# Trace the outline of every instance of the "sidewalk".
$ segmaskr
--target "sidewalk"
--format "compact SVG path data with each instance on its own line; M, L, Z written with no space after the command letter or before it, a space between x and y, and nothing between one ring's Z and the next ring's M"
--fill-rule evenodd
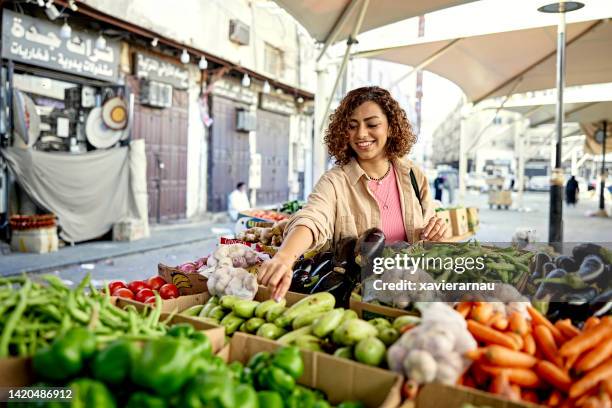
M154 250L162 248L187 244L210 239L223 234L225 229L233 229L233 224L225 223L217 223L209 221L163 225L156 225L151 227L151 236L146 239L130 242L101 241L63 247L59 251L46 254L34 254L14 253L0 257L0 276L5 276L23 273L41 272L86 263L93 263L101 260Z

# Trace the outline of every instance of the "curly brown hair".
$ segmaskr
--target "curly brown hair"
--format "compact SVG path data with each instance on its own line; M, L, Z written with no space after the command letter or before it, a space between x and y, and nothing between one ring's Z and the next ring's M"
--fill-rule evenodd
M335 111L330 116L330 122L325 134L324 140L329 152L335 159L336 165L346 165L356 154L350 146L348 132L350 117L354 110L365 102L371 101L379 105L388 120L389 132L385 150L388 157L392 159L404 156L408 153L417 140L405 112L387 90L376 86L358 88L351 91L344 97Z

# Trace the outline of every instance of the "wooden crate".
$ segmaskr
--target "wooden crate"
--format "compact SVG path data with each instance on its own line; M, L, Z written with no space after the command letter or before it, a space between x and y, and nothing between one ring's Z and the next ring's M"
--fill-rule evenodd
M453 236L458 236L466 234L468 231L468 227L467 212L465 208L460 208L454 209L449 210L450 214L452 229Z

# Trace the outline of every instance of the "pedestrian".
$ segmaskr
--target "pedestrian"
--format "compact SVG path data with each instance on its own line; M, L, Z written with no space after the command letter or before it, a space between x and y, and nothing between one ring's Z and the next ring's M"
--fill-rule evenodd
M333 247L343 239L360 236L369 229L376 227L383 231L387 243L401 241L414 242L418 240L439 241L444 235L446 227L442 219L436 216L428 182L422 170L405 157L416 142L416 138L405 112L387 90L375 86L354 89L345 96L331 117L324 139L329 153L335 158L336 166L327 172L319 179L304 208L293 216L286 227L283 243L273 258L263 263L258 271L258 281L270 288L273 299L282 299L291 284L293 263L305 252L320 249L331 239Z
M579 191L578 181L577 183L575 176L572 175L570 179L568 181L565 188L566 202L569 205L574 205L575 207L577 200L577 195Z
M514 191L515 181L515 179L512 175L510 183L510 191Z
M442 196L444 183L444 178L439 175L435 178L434 182L435 196L435 200L439 201L441 204L442 200Z
M247 210L251 207L248 197L247 192L247 187L244 182L240 182L236 185L236 189L231 192L228 197L228 212L231 219L235 221L238 217L238 213Z

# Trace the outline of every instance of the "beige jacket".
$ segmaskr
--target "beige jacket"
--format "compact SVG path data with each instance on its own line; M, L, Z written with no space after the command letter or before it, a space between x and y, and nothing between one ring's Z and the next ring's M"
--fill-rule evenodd
M381 227L381 214L375 198L368 188L366 174L354 158L346 166L337 166L323 174L310 195L304 208L294 215L285 230L285 234L298 225L306 226L313 232L314 242L308 251L320 248L330 240L335 244L345 237L357 237L370 228ZM427 179L421 170L408 159L398 159L393 162L400 194L400 199L407 239L410 243L418 240L422 229L435 213ZM420 205L412 186L409 173L412 168L420 191L423 209Z

